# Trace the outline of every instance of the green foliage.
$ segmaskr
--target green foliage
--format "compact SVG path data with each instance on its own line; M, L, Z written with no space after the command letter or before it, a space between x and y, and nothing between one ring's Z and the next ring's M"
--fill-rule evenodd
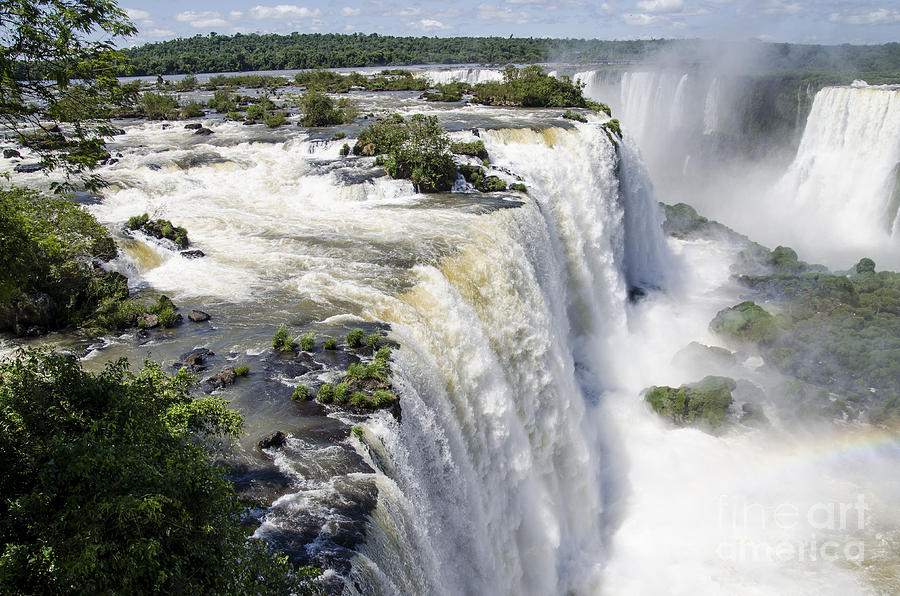
M315 340L313 333L307 333L300 337L299 346L301 350L308 352L312 351L314 346Z
M495 81L480 83L473 87L474 102L488 105L532 107L574 107L587 108L596 106L582 96L583 84L574 82L568 77L557 78L548 75L536 64L519 69L508 65L504 71L504 78L502 82Z
M617 139L621 140L623 138L620 123L617 119L611 119L601 125L611 143L617 147Z
M365 335L365 331L360 328L356 328L351 330L346 337L346 342L349 347L353 348L357 348L362 347Z
M186 249L190 244L185 228L173 225L169 220L159 219L151 220L148 214L145 213L139 216L132 216L126 223L126 228L130 230L139 230L149 236L159 239L167 239L174 243L180 249Z
M308 90L306 94L301 98L300 103L304 116L301 120L301 124L312 127L327 126L342 124L346 122L352 122L356 117L356 110L349 102L343 101L337 104L327 95L315 90Z
M377 348L381 342L381 337L380 333L375 332L366 336L365 341L365 345L373 350Z
M188 75L179 80L175 85L175 90L181 92L187 92L192 91L198 87L198 81L196 77L192 75Z
M569 109L563 114L563 118L578 121L584 123L589 122L586 116L578 112Z
M325 383L318 388L316 396L318 401L321 403L326 404L330 403L334 401L334 395L335 389L334 385L329 383Z
M232 121L243 122L245 119L245 115L239 112L232 111L226 113L225 118Z
M351 434L360 441L362 442L364 437L364 431L361 425L356 425L351 428Z
M246 119L252 121L257 121L263 119L265 115L265 111L262 105L257 104L253 104L248 107L246 113Z
M0 567L0 592L22 594L105 593L307 593L309 585L299 585L284 557L270 555L264 543L248 539L248 529L240 523L246 509L220 467L214 465L208 445L225 445L241 430L241 417L215 395L194 399L187 391L193 379L183 371L169 378L156 363L149 363L137 374L132 373L124 360L109 365L101 374L86 373L75 359L46 352L22 352L0 365L0 493L0 524L3 528L3 552Z
M391 353L391 348L386 346L379 348L374 357L375 361L379 361L380 360L386 362L389 360Z
M466 180L475 186L475 188L481 192L492 192L503 191L507 189L507 185L505 181L496 176L486 176L483 168L479 166L464 165L459 165L458 172L463 175Z
M361 133L353 150L355 154L370 155L386 155L383 161L385 171L393 178L409 179L415 184L419 192L436 192L450 190L456 178L456 167L449 152L449 140L445 132L439 125L436 117L417 114L407 119L395 114L389 119L380 120Z
M521 183L514 183L509 186L510 190L519 191L517 192L527 193L527 188L525 184Z
M778 334L778 329L773 316L764 309L751 301L745 301L737 305L720 311L710 324L710 329L715 333L736 341L757 344L768 344L774 341Z
M197 118L201 117L205 114L202 109L202 105L194 101L192 101L187 104L181 107L180 112L180 116L183 118Z
M349 144L345 143L344 143L339 152L342 157L345 157L349 155L351 151L351 148Z
M281 325L273 336L272 343L273 349L280 352L292 352L296 345L285 324L281 324Z
M337 340L334 338L327 338L323 343L323 349L328 350L337 350Z
M285 78L276 76L245 73L234 75L218 75L211 77L205 87L208 89L214 89L220 87L259 89L263 88L273 90L279 87L289 84L289 80ZM204 69L205 72L215 72L215 70L208 70Z
M24 332L31 326L54 328L81 323L105 300L120 300L128 297L127 280L118 273L108 273L98 268L100 263L113 259L117 254L116 246L106 229L90 215L72 203L60 198L43 195L31 190L10 187L0 190L0 260L4 264L0 271L0 329Z
M854 268L857 274L871 273L875 273L875 263L872 259L868 258L863 258L856 264Z
M346 382L341 382L334 386L333 399L334 403L341 405L346 404L350 398L350 385Z
M233 92L229 89L222 89L215 91L213 97L207 101L207 107L214 109L219 113L225 113L234 112L237 108L237 104L233 96Z
M436 85L436 92L425 92L422 97L428 101L451 102L458 102L462 100L465 95L472 93L472 86L465 82L452 82L450 83Z
M250 371L250 367L245 365L244 366L240 366L235 368L235 374L239 377L248 376Z
M450 152L459 155L465 155L477 157L483 160L488 158L488 154L485 148L483 141L479 140L471 142L455 142L450 144Z
M707 376L698 383L683 385L677 389L665 386L650 388L644 398L658 414L670 419L678 426L695 425L710 430L718 429L723 423L732 401L732 392L736 387L735 380L726 377Z
M305 385L299 384L295 389L292 394L291 399L295 401L305 401L311 399L310 389ZM321 389L320 391L320 397L321 395Z
M146 92L141 95L139 103L139 107L144 117L150 120L173 120L178 118L178 102L175 97L164 93Z
M270 128L275 128L284 125L286 122L286 117L284 111L277 111L279 112L270 113L265 115L264 120L265 124Z

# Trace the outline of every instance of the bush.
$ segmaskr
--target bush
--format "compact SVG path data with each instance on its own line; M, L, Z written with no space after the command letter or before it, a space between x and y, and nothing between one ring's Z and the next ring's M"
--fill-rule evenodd
M97 374L84 372L76 359L47 352L20 352L0 365L0 490L5 498L0 508L4 547L0 591L7 593L54 594L81 592L117 594L148 593L305 593L284 557L269 554L265 542L248 539L248 530L241 522L247 509L220 466L214 466L212 446L225 444L241 431L242 418L215 395L195 398L187 391L193 379L183 371L169 378L157 364L149 363L137 374L130 372L124 358ZM304 567L298 577L317 574Z
M525 184L521 183L513 183L508 187L512 190L524 193L527 193L527 188Z
M583 84L571 81L568 77L556 78L548 75L536 64L519 69L509 66L504 70L504 82L495 81L476 84L473 89L474 97L473 101L483 104L501 106L544 107L570 107L595 109L600 110L601 106L584 98L582 94Z
M483 160L488 159L488 154L485 148L483 141L478 140L471 142L457 142L451 143L450 148L451 153L476 157Z
M300 384L295 388L292 394L291 399L295 401L305 401L310 399L311 397L309 389L306 385Z
M340 152L340 156L344 157L350 154L351 150L351 148L349 144L345 143L341 148L339 154Z
M207 107L214 109L219 113L223 113L234 112L237 107L236 101L234 100L232 91L227 89L216 90L211 99L207 101Z
M778 331L774 317L761 307L751 301L745 301L733 307L720 311L710 324L710 330L715 333L737 341L759 344L771 343L778 336Z
M349 384L346 382L342 382L337 384L334 388L333 398L335 403L340 405L344 404L348 401L350 397L349 388Z
M329 338L324 341L323 346L323 350L337 350L337 340L333 338Z
M587 123L588 121L587 117L582 114L569 109L563 114L563 118L580 122Z
M308 352L312 351L314 346L315 341L313 333L308 333L301 336L299 342L299 346L301 350Z
M374 357L375 360L378 361L380 360L386 362L389 360L391 353L391 348L386 346L385 347L379 348Z
M304 115L301 120L302 126L315 127L337 125L352 121L355 117L355 111L348 102L343 102L337 106L329 96L314 90L310 90L300 99L300 105Z
M153 120L168 120L177 119L178 115L178 103L176 99L169 95L152 92L143 93L139 102L139 108L146 119Z
M376 332L368 335L365 339L365 343L366 347L373 349L373 350L377 348L380 343L382 338L380 334Z
M284 125L286 122L286 117L284 112L280 111L279 112L271 113L265 115L264 120L265 124L270 128L275 128Z
M201 104L194 101L192 101L187 104L181 108L180 112L182 118L195 118L202 117L204 114Z
M243 122L245 119L245 115L239 112L233 111L229 112L225 115L225 119L234 121Z
M281 352L290 352L294 350L295 344L285 325L283 323L275 333L272 340L272 345L275 350Z
M373 395L371 402L374 407L381 408L390 407L399 401L399 399L393 392L386 390L376 390Z
M253 104L248 107L246 113L246 119L252 121L257 121L263 119L265 115L265 110L261 105L257 104Z
M464 177L469 182L475 186L475 188L481 192L493 192L504 191L507 187L506 182L496 176L486 176L484 169L479 166L461 165L458 170Z
M245 366L240 366L235 368L235 372L236 376L240 377L244 377L249 375L250 370L249 366L243 365Z
M197 87L198 83L197 78L192 75L188 75L179 80L175 85L175 89L180 92L192 91Z
M364 432L362 426L358 425L354 425L351 430L351 434L360 441L362 442L364 437Z
M707 376L698 383L683 385L677 389L670 387L653 387L646 393L645 398L657 413L672 420L677 426L698 425L713 430L717 429L724 423L727 412L732 402L732 392L736 387L735 381L727 377Z
M365 335L364 329L359 328L355 328L349 332L346 338L347 345L352 348L358 348L362 346Z
M333 384L325 383L318 388L316 397L319 402L325 404L331 403L334 399L335 388Z

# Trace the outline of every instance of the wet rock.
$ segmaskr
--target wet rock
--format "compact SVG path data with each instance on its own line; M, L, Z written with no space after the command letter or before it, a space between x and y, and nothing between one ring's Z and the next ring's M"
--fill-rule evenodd
M172 125L168 123L164 123L162 126L162 127L163 130L167 130L171 128L172 126Z
M21 158L20 152L14 149L3 149L3 157L7 159L17 158Z
M34 163L30 164L19 164L14 167L14 171L20 173L33 173L39 171L43 169L42 165L38 163Z
M198 130L202 128L202 124L200 123L189 123L183 127L187 130Z
M201 127L195 131L193 135L207 136L213 134L213 131L209 129L204 127Z
M204 311L196 310L191 310L188 315L189 320L193 322L204 322L210 320L210 315Z
M202 347L201 349L195 350L185 355L182 359L181 368L188 368L194 372L199 372L207 369L206 358L214 355L215 354L211 351Z
M375 143L368 143L363 147L361 152L363 156L374 156L376 151Z
M148 313L144 313L139 315L137 321L137 327L144 329L150 329L155 328L159 326L159 319L156 314Z
M117 128L110 130L110 135L113 136L120 136L126 134L126 131L123 129ZM121 157L121 153L117 156Z
M157 171L161 170L162 165L154 163L148 164L148 168L153 171Z
M206 255L202 250L196 249L181 251L180 255L188 259L195 259L204 257Z
M236 371L234 367L228 367L223 370L206 381L209 386L213 389L217 389L232 385L235 381L237 377Z
M248 126L253 125L258 123L252 120L246 120L241 124L244 126Z
M274 431L260 440L258 443L259 449L278 448L283 446L287 439L287 435L281 431Z

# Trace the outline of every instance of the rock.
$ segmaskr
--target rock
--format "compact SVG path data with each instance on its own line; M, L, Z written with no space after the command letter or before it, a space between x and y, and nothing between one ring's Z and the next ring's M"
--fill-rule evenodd
M150 163L147 167L151 170L153 171L157 171L161 170L162 165L154 163Z
M742 414L741 412L740 423L750 426L764 426L769 424L769 420L765 415L762 408L759 405L751 403L744 403L741 408Z
M738 342L761 343L771 343L778 335L779 331L774 317L764 309L751 301L745 301L737 305L719 311L709 326L710 330L719 335Z
M120 136L126 134L126 131L123 129L115 128L110 131L111 136ZM119 154L118 157L121 157L121 154Z
M205 254L202 250L196 249L181 251L179 254L185 258L192 259L201 258L205 256Z
M214 356L214 352L206 348L199 348L182 355L180 361L175 363L177 368L187 368L194 372L199 372L205 370L207 367L207 358Z
M716 376L707 376L700 381L675 388L666 386L651 387L645 395L645 399L658 414L669 419L678 426L696 426L706 430L717 431L724 423L733 400L732 393L738 385L732 378Z
M361 151L362 155L367 156L374 156L376 151L375 143L368 143L363 147Z
M11 316L12 329L17 336L31 336L42 335L54 322L56 311L56 307L52 299L46 294L39 292L35 292L22 295L15 299Z
M204 322L210 320L210 315L204 311L196 310L191 310L188 315L189 320L193 322Z
M282 447L285 443L287 439L287 435L281 431L274 431L260 440L259 439L258 445L260 449L277 448Z
M207 136L213 134L213 131L209 129L204 127L200 127L199 129L195 130L194 135Z
M480 137L480 133L478 128L473 128L471 131L474 136L479 137Z
M63 133L62 132L58 125L54 124L53 126L48 129L47 128L47 132L51 134L55 134L59 135Z
M37 172L43 169L43 165L36 163L31 164L19 164L14 167L14 171L20 173L32 173Z
M3 157L7 159L17 158L21 158L20 152L14 149L3 149Z
M171 128L172 126L172 125L168 123L166 123L162 124L162 130L167 130Z
M234 384L237 377L236 371L234 367L228 367L223 370L206 381L213 389L223 388L230 385Z
M189 123L183 127L187 130L198 130L202 128L202 124L200 123Z
M257 124L255 121L251 120L246 120L241 124L244 126L248 126L252 125Z
M149 329L154 328L159 326L159 319L156 314L148 313L143 313L138 316L137 323L137 327L144 329Z

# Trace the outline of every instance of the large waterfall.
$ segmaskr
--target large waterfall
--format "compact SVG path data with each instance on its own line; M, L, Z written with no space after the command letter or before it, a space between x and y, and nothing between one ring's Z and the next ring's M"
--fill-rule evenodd
M380 307L376 315L391 322L405 349L399 359L404 414L400 424L386 416L370 421L365 436L373 465L383 472L379 502L367 540L354 568L353 579L364 593L529 594L596 593L606 553L602 428L589 413L604 382L610 338L624 325L628 279L659 286L663 264L628 256L634 250L665 259L656 206L645 185L633 179L626 190L619 180L617 152L594 123L574 129L505 129L480 133L495 163L521 174L532 198L520 208L499 210L469 224L467 242L438 265L418 267L415 287ZM642 175L631 163L625 168L633 178Z
M823 89L816 95L795 160L773 191L772 202L781 205L783 217L801 219L809 224L803 228L830 242L837 242L846 247L866 248L896 233L898 209L900 202L900 92L896 88L857 86L853 87L830 87Z

